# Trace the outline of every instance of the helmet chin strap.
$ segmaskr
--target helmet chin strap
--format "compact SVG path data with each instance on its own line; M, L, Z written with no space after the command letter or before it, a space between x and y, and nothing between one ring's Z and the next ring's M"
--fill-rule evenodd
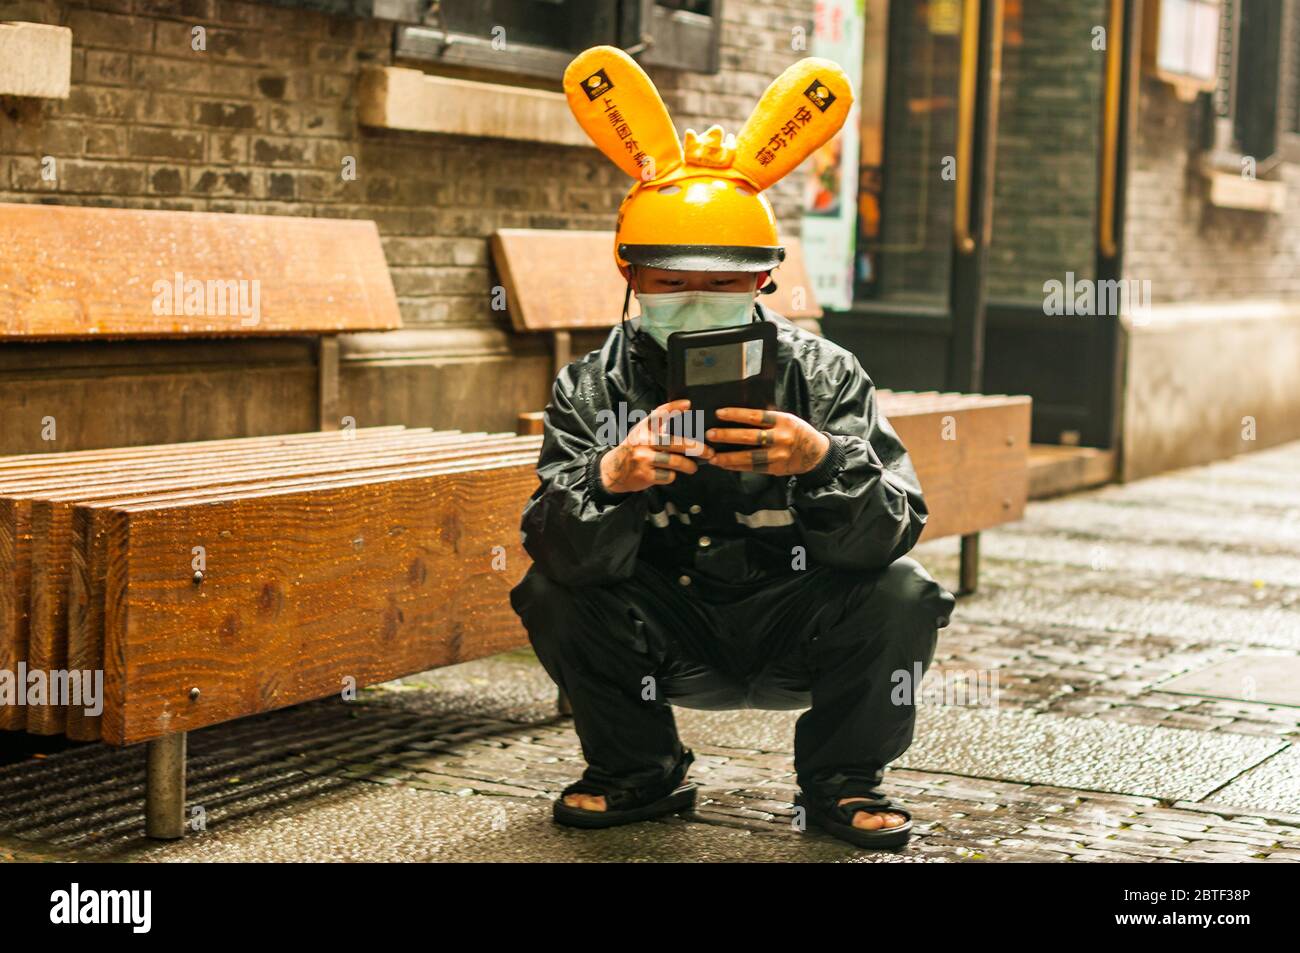
M635 278L635 266L629 264L627 282L621 318L620 331L623 344L622 349L623 372L627 381L631 382L631 370L629 360L629 347L627 322L629 315L630 302Z
M633 290L633 286L636 277L635 266L629 264L627 280L621 318L621 329L624 339L627 340L627 322L629 318L630 302Z

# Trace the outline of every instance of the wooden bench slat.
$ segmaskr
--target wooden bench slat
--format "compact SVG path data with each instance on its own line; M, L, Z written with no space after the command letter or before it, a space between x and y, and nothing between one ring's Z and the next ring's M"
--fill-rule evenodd
M33 614L54 613L58 598L44 584L43 568L48 559L58 559L61 549L48 550L50 530L32 526L33 502L71 488L72 496L91 494L94 487L121 487L149 475L158 480L166 476L183 477L186 482L219 480L231 471L232 461L240 461L253 451L244 447L224 447L197 454L154 462L146 459L118 465L105 475L101 470L86 474L69 474L60 469L38 472L38 479L30 480L13 477L0 483L4 489L0 496L0 668L15 671L19 662L32 661L31 633ZM282 465L300 461L356 459L364 463L377 449L390 444L416 446L427 441L434 445L462 439L464 435L403 430L358 442L347 440L257 449L256 466L266 467L268 450L274 449ZM0 728L19 729L40 707L0 707Z
M342 431L315 431L304 433L214 440L52 453L0 456L0 479L9 471L95 464L103 465L121 460L162 457L232 447L286 446L304 443L317 443L342 439ZM353 431L353 439L371 439L414 430L432 431L427 428L409 428L398 426L363 428Z
M128 744L336 694L349 676L358 687L497 652L520 643L522 632L506 596L525 568L518 532L518 514L536 482L533 462L493 462L478 467L302 490L271 492L195 504L154 505L116 509L108 530L103 739L114 744ZM199 538L216 541L208 549L208 573L201 587L176 570L171 553ZM506 552L506 570L493 569L494 546Z
M890 416L889 421L907 448L913 463L930 513L922 539L929 540L955 535L964 536L1022 517L1028 494L1028 453L1030 433L1030 407L1028 402L992 407L942 408L919 414Z
M0 474L0 494L35 498L39 493L51 494L68 487L74 488L94 483L119 482L193 471L197 468L216 470L242 465L269 466L278 462L291 463L356 457L397 447L437 446L456 442L469 436L458 432L425 432L408 432L360 442L341 441L276 448L274 453L238 448L215 450L207 453L163 456L155 460L143 458L111 465L91 464L84 467L64 467L32 472L32 476L13 476Z
M138 337L188 337L204 335L327 334L350 331L395 329L401 325L395 294L375 223L363 220L14 204L0 204L0 338L44 339ZM175 302L177 275L182 283L195 280L203 288L202 311L215 313L221 306L216 283L235 282L250 306L256 301L257 315L245 315L226 304L226 313L186 314L186 301Z
M70 578L72 574L72 513L74 505L105 497L120 497L128 494L187 489L216 485L230 486L292 475L320 475L416 465L436 459L457 458L476 452L508 453L524 449L535 454L541 442L527 438L495 436L477 440L456 440L420 445L349 448L349 457L336 448L330 457L289 463L282 460L251 462L217 471L205 469L161 479L154 475L135 481L116 481L77 488L31 502L30 526L32 531L30 609L28 621L28 662L31 669L47 671L67 669ZM31 733L48 734L63 731L63 707L50 705L26 707L26 728Z
M1030 404L1031 400L1028 396L986 395L982 394L944 394L932 393L920 394L883 391L878 391L878 403L882 411L890 415L897 415L923 412L930 408L951 407L998 407L1012 405Z
M619 322L626 283L613 264L614 232L555 229L502 229L494 233L491 244L495 266L506 292L507 306L516 331L527 332L608 328ZM788 318L816 318L822 316L804 260L802 245L797 238L786 241L786 260L772 273L778 289L761 299L774 310Z
M535 462L541 441L509 439L487 440L442 448L418 461L374 459L359 467L353 464L334 473L306 467L300 473L276 478L247 476L206 486L165 492L157 488L147 492L78 503L72 511L66 635L68 669L81 671L98 669L102 664L105 524L113 509L136 504L181 501L197 502L260 489L319 486L335 482L423 469L434 463L442 465L449 461L470 461L518 455L521 460ZM68 710L68 737L88 741L98 737L98 719L85 714L79 707Z

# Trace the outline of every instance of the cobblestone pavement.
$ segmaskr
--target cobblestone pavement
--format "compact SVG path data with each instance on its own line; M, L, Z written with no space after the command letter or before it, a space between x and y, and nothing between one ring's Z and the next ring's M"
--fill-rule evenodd
M527 651L432 672L367 691L357 703L319 702L194 733L190 737L189 803L205 826L179 843L155 843L142 838L143 750L80 746L0 766L0 860L824 860L869 862L1090 861L1300 861L1300 708L1249 700L1218 700L1165 690L1171 678L1242 654L1297 658L1300 642L1300 443L1212 466L1031 505L1023 522L984 535L981 591L963 600L942 637L929 684L958 685L963 673L997 677L996 707L923 704L915 744L887 777L886 789L913 809L918 833L902 852L866 853L821 835L792 830L791 712L678 712L682 738L695 749L703 797L694 814L605 832L570 832L549 822L549 801L583 766L570 720L556 716L551 683ZM957 573L955 540L920 547L916 556L951 586Z

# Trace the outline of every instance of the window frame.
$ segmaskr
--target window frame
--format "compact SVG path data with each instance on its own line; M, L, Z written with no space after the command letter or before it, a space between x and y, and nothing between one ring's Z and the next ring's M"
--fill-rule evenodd
M431 0L372 0L373 18L395 21L393 51L395 59L416 61L425 66L432 65L499 75L503 83L561 79L568 63L578 51L508 40L505 49L494 48L492 37L446 29L439 16L439 5ZM607 9L608 24L592 32L594 42L617 43L622 32L620 0L600 0Z
M1280 126L1279 131L1279 152L1287 162L1300 164L1300 3L1293 2L1286 5L1284 11L1282 57L1280 68L1281 79L1279 97Z
M493 47L491 38L439 28L430 0L373 0L373 17L395 21L394 57L432 65L500 74L502 82L558 81L578 50L511 42L505 51ZM712 12L707 15L664 7L651 0L607 0L609 26L593 33L592 45L603 42L624 48L645 65L716 74L721 66L720 38L723 0L711 0Z
M1265 52L1243 49L1243 0L1223 0L1223 5L1232 7L1232 42L1224 80L1229 86L1229 98L1224 111L1215 110L1214 143L1216 152L1236 157L1239 170L1241 159L1249 156L1255 158L1257 176L1276 167L1283 161L1281 153L1283 127L1285 116L1282 107L1285 54L1286 24L1284 19L1279 22L1279 28L1272 39L1277 49ZM1255 55L1275 57L1277 73L1273 80L1272 113L1272 151L1266 156L1255 155L1242 140L1242 128L1247 119L1239 97L1243 87L1242 67L1245 62L1259 62ZM1274 7L1280 14L1285 13L1290 4ZM1254 0L1254 2L1274 3L1278 0Z
M706 15L682 10L671 9L652 0L638 0L641 34L634 49L642 50L640 60L643 64L716 75L721 69L720 39L724 0L711 0L711 13Z
M1276 212L1276 195L1272 203L1266 199L1272 191L1283 188L1279 179L1282 164L1300 158L1300 149L1288 139L1285 128L1286 118L1283 100L1291 52L1287 48L1287 17L1294 15L1293 3L1282 7L1283 19L1276 36L1278 65L1274 94L1273 133L1273 151L1263 158L1246 151L1239 139L1240 112L1237 97L1240 90L1239 70L1243 54L1241 35L1241 10L1243 0L1220 0L1221 20L1220 61L1217 81L1212 92L1202 98L1203 119L1200 163L1203 175L1209 180L1229 175L1240 178L1243 168L1243 160L1249 157L1255 160L1253 179L1233 184L1237 197L1227 201L1211 199L1212 189L1205 197L1214 204L1251 211ZM1238 204L1244 194L1242 186L1251 190L1251 197Z
M1201 92L1213 93L1221 82L1220 68L1216 66L1215 75L1211 77L1198 77L1192 74L1170 72L1159 63L1161 22L1165 13L1165 0L1148 0L1143 9L1142 40L1142 61L1145 72L1172 87L1180 99L1191 102ZM1190 0L1196 4L1218 7L1221 26L1223 19L1223 0Z

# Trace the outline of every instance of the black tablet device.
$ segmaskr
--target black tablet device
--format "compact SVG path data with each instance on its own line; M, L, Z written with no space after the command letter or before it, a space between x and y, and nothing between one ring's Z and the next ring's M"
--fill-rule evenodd
M740 427L744 424L716 420L716 410L724 406L775 410L776 352L776 325L767 321L756 321L730 328L672 333L668 339L668 396L670 400L688 398L691 402L690 428L673 427L674 432L703 441L705 432L712 427ZM749 446L709 443L720 452L745 449Z

